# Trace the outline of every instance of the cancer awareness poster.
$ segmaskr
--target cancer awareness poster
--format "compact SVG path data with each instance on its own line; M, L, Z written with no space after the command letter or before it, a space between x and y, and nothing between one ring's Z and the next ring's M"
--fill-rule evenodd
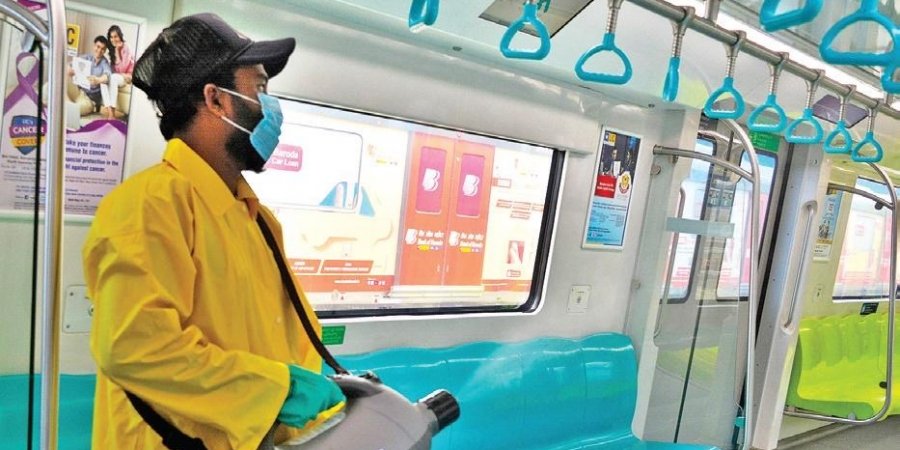
M821 218L818 229L816 242L814 249L814 259L821 260L826 260L830 257L839 215L841 202L843 193L840 191L832 191L827 194L825 200Z
M66 214L92 215L102 197L122 181L131 97L131 73L136 55L134 51L140 27L135 21L67 9L68 47L64 92L65 154L64 169ZM0 126L0 210L29 210L34 208L38 157L40 153L41 188L38 195L40 204L44 204L47 155L47 110L48 80L40 80L40 62L36 54L22 49L19 38L11 39L4 94L2 122ZM47 7L41 2L20 0L21 4L40 14ZM38 130L41 135L41 148L38 152ZM39 99L39 88L44 96Z
M594 168L594 181L588 214L587 215L582 247L588 249L604 249L619 250L623 248L625 232L633 189L636 163L640 146L641 137L609 128L604 128L601 134L602 138L601 145Z

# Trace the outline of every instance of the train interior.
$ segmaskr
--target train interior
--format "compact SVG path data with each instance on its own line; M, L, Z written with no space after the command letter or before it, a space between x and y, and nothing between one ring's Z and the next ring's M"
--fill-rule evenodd
M443 449L670 448L674 449L889 448L900 440L900 382L895 321L898 213L896 184L900 184L900 102L887 92L900 58L900 5L891 0L826 2L816 17L789 30L764 31L759 13L770 1L473 0L452 2L395 0L90 0L49 2L5 0L0 32L0 75L5 97L0 149L0 293L0 450L35 449L52 423L52 449L89 449L96 368L90 347L92 308L85 286L81 252L99 200L123 180L159 162L165 148L154 108L142 91L124 83L113 104L105 104L79 80L78 63L89 60L95 39L114 25L137 56L174 19L212 11L255 40L295 37L299 45L282 73L268 83L286 115L279 146L264 172L245 177L283 225L285 253L324 326L324 343L348 369L374 372L413 402L439 387L457 395L462 415L430 444ZM65 7L64 65L75 73L52 87L51 54L21 19L29 14L47 20L47 3ZM835 22L873 5L883 22L857 24L833 42L840 52L883 52L886 64L835 65L822 60L818 46ZM712 102L723 81L741 93L747 109L733 118L708 113L738 108L734 97ZM44 408L44 372L60 377L53 414ZM61 123L63 150L35 139ZM671 91L673 44L681 30L679 80ZM65 183L56 195L47 181L55 159ZM56 235L46 205L63 193ZM529 11L543 22L506 35ZM884 157L868 148L851 151L852 143L879 142ZM851 142L823 141L842 128ZM786 8L819 1L785 1Z

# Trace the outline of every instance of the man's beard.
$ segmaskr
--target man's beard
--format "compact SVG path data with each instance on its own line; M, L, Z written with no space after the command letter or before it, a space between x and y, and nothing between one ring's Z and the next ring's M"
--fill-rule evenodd
M258 153L251 143L249 135L241 130L232 127L232 131L225 144L226 150L231 158L235 161L242 170L250 170L256 173L262 172L266 163ZM256 115L242 102L235 102L237 115L234 120L238 124L251 130L256 126L249 127L245 124L257 124L261 119L261 115Z

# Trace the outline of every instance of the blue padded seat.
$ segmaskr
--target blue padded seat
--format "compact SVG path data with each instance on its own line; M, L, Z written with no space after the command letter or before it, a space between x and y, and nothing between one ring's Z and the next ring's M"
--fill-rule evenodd
M509 449L562 450L566 449L699 450L715 450L713 446L642 441L633 435L631 427L636 402L637 372L635 353L628 336L612 333L601 333L579 339L545 338L513 343L480 342L439 349L417 348L396 348L364 354L339 357L340 362L351 371L373 370L387 384L414 401L439 388L447 389L459 400L461 411L460 419L437 436L432 444L434 449Z
M95 375L71 375L63 374L60 378L59 393L58 450L90 450L94 395L96 380ZM8 375L0 377L0 442L0 450L22 450L27 448L27 439L28 375ZM32 435L35 448L38 448L40 395L41 376L37 375L34 380L35 392Z
M634 349L626 335L602 333L578 339L544 338L512 343L478 342L443 348L393 348L364 354L337 357L343 365L354 372L373 370L387 384L412 400L418 400L438 388L448 389L458 399L462 413L460 419L439 434L433 442L433 449L481 449L561 450L582 449L627 450L719 450L713 446L642 441L633 435L631 428L637 396L637 367ZM61 379L60 426L60 450L89 450L95 377L91 375L63 375ZM0 450L20 450L25 448L27 393L27 376L0 376Z

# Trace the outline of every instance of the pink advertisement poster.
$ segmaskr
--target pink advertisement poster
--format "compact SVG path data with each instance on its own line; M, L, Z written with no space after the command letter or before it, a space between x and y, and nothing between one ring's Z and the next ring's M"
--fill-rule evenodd
M68 214L92 215L102 197L122 180L131 96L131 73L136 55L133 50L140 26L135 23L67 9L68 47L66 84L64 88L65 156L64 166L65 208ZM40 62L36 53L24 51L19 47L19 39L11 39L12 46L7 64L7 80L4 92L2 123L0 127L0 210L32 210L37 196L44 203L47 148L46 106L48 91L47 77L40 81ZM35 195L35 187L39 153L41 185L39 194ZM39 11L43 8L33 2L21 2L26 6ZM37 143L39 129L42 137L40 152ZM44 98L38 97L40 88Z

